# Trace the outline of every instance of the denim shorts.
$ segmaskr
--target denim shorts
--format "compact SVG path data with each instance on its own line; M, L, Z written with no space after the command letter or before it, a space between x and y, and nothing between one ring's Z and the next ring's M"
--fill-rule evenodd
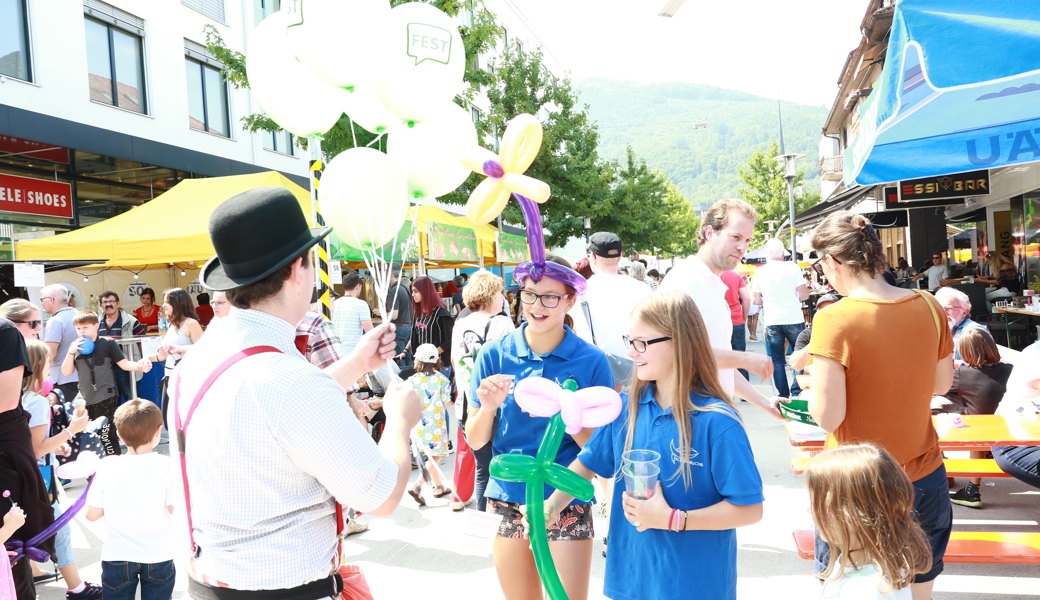
M920 583L932 581L942 572L944 567L943 558L951 535L953 515L950 501L946 470L944 465L940 465L936 470L923 478L912 483L915 491L914 513L928 538L932 549L933 564L931 570L916 575L913 582ZM829 545L820 538L816 530L815 541L815 558L813 568L814 573L818 574L824 571L829 560Z
M593 518L590 503L578 503L566 507L561 513L558 521L547 527L548 541L569 541L590 540L594 539ZM499 528L498 536L506 538L524 538L523 516L520 510L520 504L487 498L487 512L504 516Z
M65 524L55 535L55 552L54 563L57 568L63 568L77 561L72 546L70 524ZM52 504L55 519L59 518L63 512L58 502Z

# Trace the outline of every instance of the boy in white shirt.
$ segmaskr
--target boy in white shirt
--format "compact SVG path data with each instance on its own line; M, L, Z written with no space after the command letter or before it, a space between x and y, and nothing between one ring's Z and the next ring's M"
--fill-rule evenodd
M178 489L174 467L170 457L151 452L160 441L163 414L151 401L134 399L115 410L114 419L119 438L127 445L126 455L108 457L100 463L87 497L86 518L92 522L105 517L107 537L102 550L102 580L105 600L134 600L139 580L141 587L141 600L170 600L176 579L173 559L176 545L172 516L174 496Z

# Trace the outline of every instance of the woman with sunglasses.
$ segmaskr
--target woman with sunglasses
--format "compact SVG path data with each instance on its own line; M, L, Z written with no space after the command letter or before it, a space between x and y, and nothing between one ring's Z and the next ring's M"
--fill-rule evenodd
M829 444L851 441L875 443L889 451L906 471L916 490L914 510L932 545L933 567L928 573L917 574L911 587L913 598L928 598L935 578L943 569L943 558L953 523L946 472L931 418L931 396L947 393L953 380L953 341L941 305L929 294L891 286L882 278L883 248L868 218L845 211L828 216L816 229L811 242L820 257L813 269L824 274L844 299L815 315L809 352L813 357L812 387L814 391L808 409L818 424L829 433ZM829 547L817 538L815 572L821 573L828 563Z
M16 298L3 303L0 307L0 316L13 322L25 340L38 339L42 328L41 314L39 308L24 299Z
M492 456L519 452L534 457L550 419L534 417L522 411L513 398L513 383L526 377L539 376L562 384L572 379L579 389L594 386L614 387L608 360L602 351L578 337L567 324L567 313L576 303L577 286L584 288L585 280L560 259L548 259L568 269L547 269L537 282L532 276L524 276L516 282L520 285L519 298L527 320L517 331L486 344L479 354L472 379L469 416L466 426L467 439L475 450L492 441ZM522 599L541 600L543 594L530 545L524 533L521 509L525 502L525 484L492 479L486 490L487 510L504 516L493 549L496 571L505 597L510 600ZM594 537L591 504L576 501L561 509L558 519L548 527L549 545L562 582L570 599L587 599ZM571 464L593 431L586 429L574 436L565 434L555 461L564 466ZM553 491L547 486L545 498Z

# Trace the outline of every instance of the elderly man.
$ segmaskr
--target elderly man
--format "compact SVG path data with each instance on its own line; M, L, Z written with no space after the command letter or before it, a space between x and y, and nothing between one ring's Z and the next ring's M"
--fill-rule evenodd
M212 293L212 299L210 303L213 309L214 315L214 319L220 319L228 316L230 309L230 304L227 299L225 292L217 291Z
M805 328L805 318L803 314L801 303L808 298L808 287L796 262L784 260L786 250L780 239L772 238L765 245L767 263L756 270L753 282L753 302L762 306L763 318L766 327L767 349L773 363L773 380L779 397L796 396L801 392L796 379L789 384L786 371L786 351L785 342L793 348L801 331Z
M102 293L100 297L100 303L103 314L100 320L98 331L98 335L117 340L124 338L136 337L145 335L146 326L142 324L134 317L120 308L120 298L116 292L109 290ZM120 369L114 369L116 383L120 394L123 400L133 397L130 382L131 373ZM121 349L127 354L127 358L134 362L141 358L138 344L121 345Z
M727 287L720 277L724 271L734 269L746 252L748 245L754 234L754 225L759 216L751 205L741 199L724 199L715 203L704 215L698 235L699 252L681 263L667 273L658 291L675 290L686 292L693 298L703 318L719 370L720 383L726 392L750 401L778 419L783 419L777 408L780 397L765 398L736 369L744 368L766 380L772 375L773 365L767 356L731 350L732 326L730 309L726 299Z
M366 334L335 377L308 362L296 347L297 326L308 311L314 289L312 249L331 228L310 229L294 194L281 187L264 187L244 192L219 205L210 218L210 235L217 255L204 266L200 279L208 289L224 291L236 310L204 335L181 364L171 384L171 455L181 454L192 553L189 593L196 600L238 596L228 590L251 591L268 590L267 598L314 599L338 595L342 588L337 570L340 564L337 518L341 504L375 516L387 516L397 508L410 476L409 432L422 416L418 399L411 387L397 386L384 399L386 425L378 448L350 410L342 385L383 364L394 354L394 328L387 323Z
M41 338L50 349L52 362L50 376L55 385L55 389L61 392L63 401L72 401L79 390L78 375L75 371L67 376L62 373L61 364L71 345L78 337L77 330L72 322L77 310L70 306L68 289L59 284L52 284L42 288L40 292L40 300L43 310L52 316L47 322L46 332Z
M922 272L913 277L914 283L927 274L928 280L928 290L936 290L946 283L950 276L948 267L943 262L941 253L933 253L932 258L932 264Z
M952 334L955 348L954 355L955 361L961 362L961 355L956 348L958 339L962 333L970 329L981 329L988 332L987 328L969 318L972 306L969 297L955 288L946 287L938 290L935 294L935 298L942 306L946 314L946 318Z

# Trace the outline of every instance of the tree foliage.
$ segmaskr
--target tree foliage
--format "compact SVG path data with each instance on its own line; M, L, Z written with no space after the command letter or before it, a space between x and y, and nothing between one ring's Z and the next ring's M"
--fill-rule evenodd
M790 218L788 186L784 174L784 164L776 159L780 154L778 142L774 140L764 149L760 148L753 153L745 166L737 170L744 185L740 188L740 194L758 211L759 219L755 227L756 235L751 247L757 247L763 245L768 237L789 237L789 228L785 227L783 231L776 230L770 235L767 221L774 221L775 228ZM801 198L795 197L795 212L798 213L817 204L821 198L819 192L807 192L803 190ZM801 186L805 173L800 169L793 183L796 189Z

